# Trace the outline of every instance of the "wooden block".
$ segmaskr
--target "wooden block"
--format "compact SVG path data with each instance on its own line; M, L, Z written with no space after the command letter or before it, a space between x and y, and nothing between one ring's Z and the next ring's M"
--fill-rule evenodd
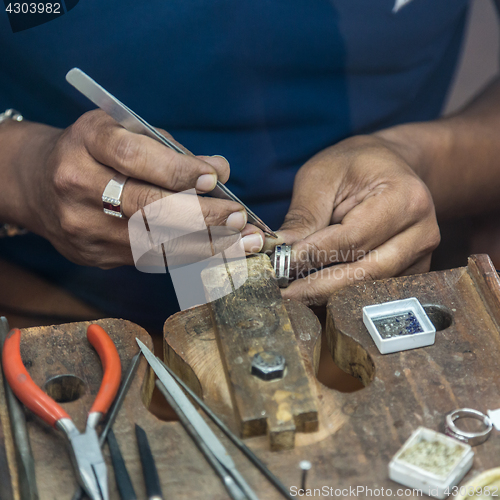
M268 433L272 450L291 449L294 445L296 432L309 432L317 430L317 411L315 399L311 390L304 365L286 309L268 256L261 254L249 257L246 261L239 260L208 269L201 274L208 298L224 296L210 302L210 309L226 374L241 435L246 438ZM272 380L264 380L252 374L252 361L255 355L262 352L277 353L286 359L285 377ZM241 276L248 271L248 278L243 285L229 293L231 283L244 281Z
M484 256L473 256L466 267L439 272L360 283L337 291L331 299L326 337L333 356L339 365L365 382L366 388L353 393L342 393L316 381L320 341L319 324L313 313L303 305L293 301L284 302L317 404L320 425L318 432L296 434L294 449L272 454L266 435L250 439L246 442L294 494L300 485L299 461L306 459L312 462L306 488L326 488L332 497L345 495L334 491L354 488L357 498L371 500L377 489L391 490L394 498L402 486L388 480L387 467L392 457L419 424L442 432L445 413L459 407L472 407L483 411L498 408L500 399L500 331L496 311L500 311L500 282L489 259ZM223 486L178 422L162 422L144 407L151 395L151 378L143 360L114 428L138 497L147 498L134 433L134 422L147 430L166 498L218 500L228 497ZM167 363L202 395L206 403L233 429L237 427L208 304L177 313L165 322L165 350ZM86 392L79 400L62 404L81 426L101 381L102 371L98 357L85 338L86 323L22 330L21 351L28 370L37 384L43 386L54 375L73 372L86 382ZM426 306L438 328L435 346L387 355L380 355L362 321L362 306L416 296ZM28 412L28 422L41 500L69 499L76 482L61 435ZM125 371L136 350L135 335L151 347L151 341L141 328L126 321L109 319L99 321L110 333L117 346ZM226 439L221 438L238 467L261 500L276 500L282 498ZM500 441L494 433L489 440L475 448L474 466L465 481L498 463ZM119 500L106 447L104 453L109 465L110 500ZM422 499L418 493L400 493L405 499Z
M164 497L179 500L205 499L218 500L228 497L224 487L179 422L163 422L149 412L147 407L150 401L154 384L153 372L147 368L147 361L143 358L113 427L138 499L147 498L142 469L136 442L134 424L138 423L147 433L162 485ZM78 399L61 403L79 429L84 430L87 415L101 383L102 368L98 355L86 339L86 331L89 321L62 325L22 329L21 342L21 352L23 360L33 380L41 387L46 387L53 377L65 374L78 376L84 383L85 389ZM31 412L26 411L27 420L35 464L35 468L40 500L66 500L71 498L77 483L67 449L67 444L61 432L47 425ZM135 341L136 336L151 349L153 341L142 328L128 321L117 319L103 319L97 321L109 334L115 343L125 372L138 347ZM262 484L262 477L256 469L245 470L249 463L231 448L230 443L222 438L238 467L261 499L277 497L266 495L267 484ZM109 455L108 447L104 446L103 453L107 463L110 500L120 500ZM4 500L3 494L8 492L8 484L0 483L0 498ZM3 431L3 413L5 406L0 398ZM19 498L19 490L15 484L14 498ZM3 453L6 448L0 439L0 448Z
M315 380L315 351L319 343L308 309L292 301L285 302L301 350L306 360L306 371L316 391L320 425L318 432L296 434L296 448L276 454L269 452L266 436L253 438L247 443L295 493L300 485L299 461L306 459L313 462L307 483L312 498L314 489L325 488L331 496L343 496L342 490L353 488L357 498L371 500L382 488L409 499L422 499L421 494L404 492L404 487L388 479L388 465L392 457L416 428L421 425L443 433L446 413L460 407L471 407L483 411L498 408L500 399L500 330L497 317L500 310L500 281L488 256L472 256L467 267L418 275L358 283L335 292L329 303L326 339L333 358L347 372L361 379L366 387L354 393L340 393ZM232 427L236 426L229 389L222 373L222 363L208 309L196 308L171 317L165 324L165 350L170 365L193 381L206 402ZM438 330L435 345L385 356L379 353L363 323L362 308L367 305L416 296L426 308ZM492 438L475 448L474 465L464 481L498 464L500 445L493 432ZM267 489L262 498L279 498Z

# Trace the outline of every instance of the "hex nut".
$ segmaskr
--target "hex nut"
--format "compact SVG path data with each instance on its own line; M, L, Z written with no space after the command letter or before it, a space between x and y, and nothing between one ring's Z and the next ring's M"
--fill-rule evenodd
M255 354L252 360L251 370L251 374L265 381L268 381L283 378L286 365L286 361L284 357L277 353L269 351L262 351L262 352Z

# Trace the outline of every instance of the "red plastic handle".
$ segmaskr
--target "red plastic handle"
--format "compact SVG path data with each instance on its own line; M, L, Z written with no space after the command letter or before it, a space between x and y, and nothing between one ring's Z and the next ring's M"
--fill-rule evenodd
M4 373L7 380L14 393L24 405L50 425L55 426L56 422L63 418L70 418L68 414L51 398L38 387L31 378L23 364L20 352L20 347L21 331L18 329L14 329L9 332L3 347L2 360Z
M91 408L90 413L97 412L105 414L112 403L117 393L121 379L121 362L115 345L104 329L100 326L96 324L91 324L87 330L87 338L99 355L104 371L102 382L96 398Z

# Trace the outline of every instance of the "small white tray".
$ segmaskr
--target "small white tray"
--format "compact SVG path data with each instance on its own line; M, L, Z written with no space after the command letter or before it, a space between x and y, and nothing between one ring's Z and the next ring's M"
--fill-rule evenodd
M459 483L472 466L474 454L470 446L445 435L420 426L410 437L389 463L389 478L403 485L420 490L425 494L440 499L445 499ZM441 473L437 470L432 472L409 462L401 458L406 451L422 441L442 443L452 450L462 449L462 453L457 455L456 462Z
M428 346L434 344L436 330L419 301L415 298L411 298L363 307L363 321L381 354L385 354ZM402 333L396 332L395 328L399 328Z

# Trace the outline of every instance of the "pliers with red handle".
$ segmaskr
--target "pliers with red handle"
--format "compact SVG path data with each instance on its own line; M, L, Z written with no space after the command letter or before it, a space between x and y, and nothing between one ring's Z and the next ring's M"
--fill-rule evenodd
M24 405L49 424L63 431L68 439L71 446L71 455L74 468L81 486L92 500L109 500L106 466L95 428L102 416L107 412L117 393L121 377L121 364L117 350L113 342L103 328L93 323L87 330L87 338L99 355L104 370L104 374L100 388L88 416L85 433L80 433L65 410L35 384L28 373L23 364L20 352L20 343L21 333L19 329L14 329L10 331L4 344L2 356L2 362L5 376L14 393Z

